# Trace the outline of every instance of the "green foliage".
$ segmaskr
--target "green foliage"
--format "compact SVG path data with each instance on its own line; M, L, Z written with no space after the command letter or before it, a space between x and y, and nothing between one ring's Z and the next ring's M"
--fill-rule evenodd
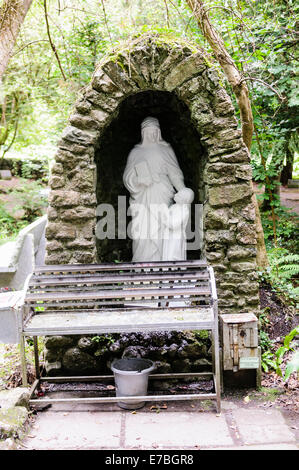
M299 218L297 214L286 208L280 205L278 205L275 211L276 221L276 230L277 242L278 246L283 246L295 252L299 251ZM271 211L267 211L265 212L261 212L261 217L267 249L273 249L273 224Z
M298 215L284 207L279 205L276 209L276 224L277 248L273 244L273 226L271 216L271 211L261 213L265 239L269 263L269 267L259 273L260 281L271 285L272 289L280 295L282 295L294 303L298 301L299 295L298 279L299 271L298 265L299 259L299 232Z
M9 194L14 197L16 202L13 211L8 212L8 210L0 203L0 245L8 240L12 241L16 238L20 230L39 217L43 215L47 206L47 192L44 187L44 186L35 181L29 181L25 179L22 182L21 186L16 189L11 190ZM22 214L17 216L18 210L22 210Z
M273 348L273 344L274 344L272 340L270 340L269 336L265 331L261 329L259 334L260 338L261 356L261 366L264 371L267 372L271 369L275 368L275 364L274 355L271 350ZM264 319L265 317L260 316L259 321L260 319L260 323L264 324L265 320Z
M115 340L111 335L107 334L105 335L97 335L93 337L92 338L92 342L93 342L102 346L108 346L114 343L115 341Z
M20 230L26 226L29 222L22 220L17 220L5 210L3 206L0 205L0 228L1 226L0 235L0 244L5 243L8 239L13 240L18 234Z
M293 356L292 358L287 364L285 371L284 380L287 381L292 373L295 372L299 373L299 351L296 351Z
M296 335L299 335L299 326L295 327L289 334L285 336L284 343L276 352L275 357L276 355L276 365L275 369L277 374L282 377L283 376L284 380L288 380L292 372L299 372L299 351L295 352L291 360L287 363L284 377L282 374L281 367L284 355L290 351L294 351L294 347L293 340Z
M12 191L11 193L21 197L21 203L15 207L16 210L20 209L24 209L24 214L23 219L26 219L29 223L33 222L35 218L42 216L48 204L47 199L47 195L44 187L35 181L25 181L24 185L21 187Z
M269 369L275 369L276 365L276 361L275 363L273 352L272 354L271 351L268 350L261 354L261 364L262 368L266 373L269 372Z

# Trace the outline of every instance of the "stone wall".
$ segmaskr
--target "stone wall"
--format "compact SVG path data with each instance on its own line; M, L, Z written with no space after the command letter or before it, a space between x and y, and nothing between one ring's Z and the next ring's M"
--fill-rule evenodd
M96 186L110 184L101 180L101 174L96 167L100 167L101 151L101 140L118 115L120 107L126 99L145 91L171 93L188 108L190 115L190 125L196 130L205 153L205 170L200 174L201 192L204 196L204 254L215 269L219 300L220 312L254 311L258 306L258 285L256 277L256 231L249 154L243 142L231 101L222 85L217 71L207 54L192 45L167 38L146 35L135 40L112 56L105 57L96 69L90 85L85 88L77 101L61 138L52 172L48 215L49 221L46 233L47 241L47 264L76 263L90 263L107 260L98 258L95 236L96 217L95 213L97 201Z
M115 358L124 357L143 357L153 360L156 364L156 373L184 372L203 372L211 369L211 356L210 352L211 342L207 332L201 331L196 333L165 332L144 334L140 333L86 336L62 336L48 337L45 344L46 348L46 371L48 375L68 375L111 374L110 365Z
M204 203L204 245L202 254L215 269L220 313L250 311L256 311L259 303L256 267L256 230L249 154L243 142L231 101L222 84L217 70L206 53L193 45L164 37L146 35L133 41L113 55L105 57L95 70L90 85L85 88L78 99L60 140L52 173L48 215L46 264L111 262L104 244L95 239L96 215L96 204L112 202L121 188L121 178L129 147L139 140L132 133L118 145L113 146L123 121L122 110L126 110L125 116L137 115L135 121L130 121L127 127L140 125L142 115L137 113L142 103L146 108L143 113L163 119L161 108L154 104L159 92L170 103L162 132L170 138L175 134L179 139L172 141L188 183L196 191L196 201ZM207 345L187 333L179 338L169 336L164 347L155 346L156 339L152 338L150 347L145 340L134 335L120 341L117 335L98 343L90 338L51 338L47 340L48 372L82 373L90 368L99 373L115 355L145 354L161 362L161 370L193 370L195 357L207 362ZM115 245L112 249L112 257L119 252L125 259L131 248ZM190 132L188 139L179 138L180 132L186 135ZM111 145L111 156L103 149ZM172 113L178 113L171 122ZM80 371L76 370L76 363L80 365ZM134 109L134 102L140 103ZM170 130L170 121L174 127Z

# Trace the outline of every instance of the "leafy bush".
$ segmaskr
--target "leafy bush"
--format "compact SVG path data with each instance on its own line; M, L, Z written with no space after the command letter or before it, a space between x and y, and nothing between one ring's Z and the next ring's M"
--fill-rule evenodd
M275 357L276 355L276 372L279 376L283 377L286 382L292 373L293 372L299 372L299 351L295 352L291 360L287 362L284 377L281 370L281 365L283 361L283 358L286 353L290 351L294 351L294 346L293 340L296 335L299 335L299 326L295 327L289 334L285 336L284 343L276 352Z
M293 212L289 209L280 205L275 208L276 222L276 228L277 242L278 246L283 246L291 251L295 252L299 252L299 218L297 214ZM265 240L267 248L270 249L273 247L273 224L271 211L267 211L265 212L261 212L261 217L264 233Z
M29 222L33 222L35 218L43 215L44 211L47 206L47 196L44 187L38 183L34 181L27 182L20 188L16 189L11 192L17 196L21 194L22 198L22 202L20 206L16 206L16 209L23 209L25 213L24 218Z
M11 239L15 238L18 234L19 231L27 225L27 222L23 220L17 220L13 217L0 205L0 244L2 244L8 240L6 239Z
M270 265L263 271L259 273L260 281L271 285L272 290L278 294L283 296L293 303L298 302L299 296L298 276L299 272L299 255L290 253L286 248L273 248L267 252Z

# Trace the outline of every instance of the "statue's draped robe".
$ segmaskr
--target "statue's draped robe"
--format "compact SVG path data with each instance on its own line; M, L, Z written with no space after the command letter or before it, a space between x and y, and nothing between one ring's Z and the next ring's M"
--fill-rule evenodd
M178 191L184 187L184 179L183 174L178 164L177 159L170 145L163 141L146 145L140 144L136 145L129 154L123 177L124 183L131 195L130 202L130 215L132 216L131 235L133 239L133 257L132 261L158 261L162 260L163 236L163 228L160 218L159 205L166 205L168 208L172 202L175 191ZM137 173L141 163L142 168L147 168L152 178L153 182L149 187L139 183ZM147 167L144 164L146 161Z
M185 260L187 251L186 248L187 244L186 239L186 229L190 214L190 204L173 204L167 211L165 219L165 234L163 238L163 251L162 260L169 261L169 260L174 261Z

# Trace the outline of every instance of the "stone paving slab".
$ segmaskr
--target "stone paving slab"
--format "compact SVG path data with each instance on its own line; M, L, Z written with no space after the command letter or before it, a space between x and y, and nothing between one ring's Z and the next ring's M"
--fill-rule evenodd
M212 448L207 449L209 450L246 450L244 451L253 450L299 450L298 446L290 444L263 444L259 445L247 445L230 447Z
M233 410L232 415L237 425L240 434L245 444L289 443L295 441L295 437L291 430L288 427L280 411L275 409L271 410L241 409Z
M254 408L244 408L238 405L229 404L221 415L217 415L214 410L195 410L189 411L179 407L162 410L158 413L145 408L134 412L127 410L121 410L115 405L107 407L92 405L81 405L82 409L77 405L63 405L64 409L58 404L52 406L49 410L37 413L36 420L29 432L29 436L21 443L24 449L43 449L52 450L59 449L98 450L102 449L115 450L133 450L144 449L165 450L169 449L214 450L220 449L235 450L298 450L294 434L291 428L286 422L281 412L277 409L265 410Z
M125 441L125 445L129 447L143 446L147 448L178 448L187 446L194 447L206 446L233 445L234 443L230 435L227 423L223 415L217 417L216 413L188 413L167 412L158 414L140 413L126 416Z
M120 442L121 418L121 413L99 412L91 412L87 411L83 412L50 412L44 412L39 414L35 424L30 431L29 436L24 442L27 448L39 450L40 449L78 449L91 448L95 449L100 448L119 448Z

